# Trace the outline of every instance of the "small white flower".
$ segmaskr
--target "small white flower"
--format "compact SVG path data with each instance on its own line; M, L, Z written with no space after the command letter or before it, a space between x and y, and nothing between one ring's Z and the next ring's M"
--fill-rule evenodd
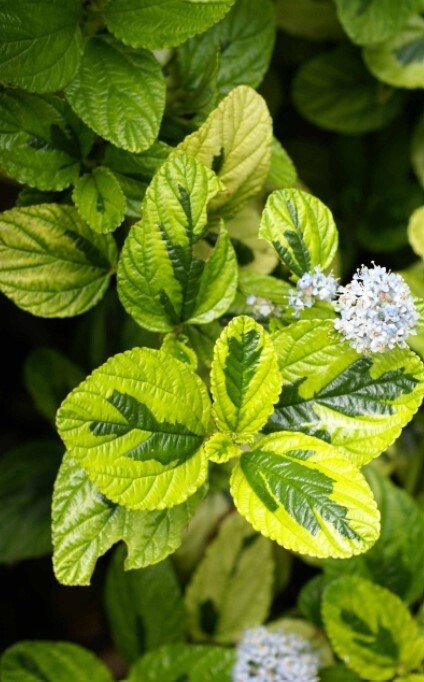
M388 272L385 267L377 266L373 262L373 268L363 266L357 270L351 283L345 286L339 287L339 298L335 307L342 317L334 322L335 329L340 332L357 352L381 352L399 347L406 348L406 339L409 335L417 333L415 329L419 317L409 287L400 275Z
M325 301L330 302L336 297L337 291L337 279L331 274L327 276L322 273L320 266L315 266L313 273L304 273L298 281L296 285L296 291L291 291L289 297L289 303L294 309L297 317L302 309L312 307L316 301Z
M296 635L282 632L269 633L265 627L258 627L246 631L237 648L237 660L232 675L232 682L318 682L319 656L312 648L308 641Z
M279 305L275 305L268 299L264 298L253 295L248 295L246 298L246 304L252 307L251 313L254 318L261 319L268 318L272 315L276 316L277 315L281 314L281 309Z

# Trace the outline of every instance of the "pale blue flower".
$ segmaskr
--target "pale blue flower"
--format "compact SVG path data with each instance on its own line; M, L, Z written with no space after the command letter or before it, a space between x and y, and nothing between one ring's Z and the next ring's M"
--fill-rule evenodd
M332 274L326 275L322 272L320 266L315 266L313 273L304 273L298 281L296 285L296 291L291 291L289 297L289 304L294 308L296 317L304 308L309 308L313 306L316 301L323 301L330 302L336 297L338 284L336 279Z
M415 328L419 317L409 287L400 275L388 272L385 267L373 265L372 269L364 265L356 271L351 283L339 288L339 297L336 307L341 317L334 322L335 327L346 339L353 348L359 352L381 352L399 347L406 348L406 339L409 335L417 333Z
M232 682L318 682L319 656L312 648L308 641L294 634L282 632L270 632L264 627L258 627L246 631L237 648L237 659L232 675Z

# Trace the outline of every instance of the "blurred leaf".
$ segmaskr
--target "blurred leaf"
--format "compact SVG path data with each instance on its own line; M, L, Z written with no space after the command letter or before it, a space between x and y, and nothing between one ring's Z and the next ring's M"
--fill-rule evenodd
M384 42L376 45L371 45L364 49L363 54L366 65L375 77L392 86L411 89L424 87L424 20L419 14L410 18L407 24L395 35ZM396 3L399 8L405 3Z
M385 589L357 576L345 576L329 584L324 593L322 613L326 631L338 656L346 661L353 670L368 680L390 680L398 673L414 669L419 665L424 656L424 638L419 638L419 631L407 608L399 598Z
M409 16L420 9L421 0L378 0L335 0L339 16L344 28L352 40L357 43L363 45L379 43L388 38L402 28Z
M369 73L362 60L360 52L349 46L343 46L325 54L320 54L301 66L293 82L293 97L296 108L309 121L322 128L341 133L356 134L372 131L384 127L399 113L404 99L400 93L374 79Z
M134 664L130 671L127 682L231 682L231 672L235 662L234 650L216 646L205 646L182 644L164 646L155 651L150 652Z
M61 402L72 389L84 379L84 372L63 354L52 348L37 348L30 353L25 362L24 369L24 378L26 386L38 410L48 419L54 423L56 412Z
M112 682L112 678L110 673L103 663L90 652L77 645L65 642L47 641L30 641L16 644L7 650L2 656L0 668L2 682L77 682Z
M45 555L51 552L50 511L53 485L63 451L59 443L52 440L36 440L2 454L0 461L0 520L2 531L0 538L0 563L8 563Z
M342 39L344 35L342 28L338 20L335 7L332 0L321 0L318 2L315 0L277 0L276 4L277 20L277 26L288 33L313 40Z
M221 643L229 643L237 640L244 629L260 624L266 619L272 600L273 567L272 544L254 531L238 515L233 514L221 526L217 538L209 545L204 558L198 566L187 589L185 598L190 636L196 641L205 641L209 640Z
M109 567L106 580L105 605L112 637L119 651L127 662L132 663L143 653L163 645L183 641L185 637L185 613L180 589L170 563L166 560L153 566L131 571L124 571L124 561L125 549L121 546L115 552L114 557Z

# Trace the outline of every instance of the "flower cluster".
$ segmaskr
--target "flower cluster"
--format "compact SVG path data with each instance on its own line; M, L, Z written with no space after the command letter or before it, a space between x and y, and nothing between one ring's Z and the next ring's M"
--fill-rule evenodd
M252 307L251 313L253 317L260 320L268 318L272 315L277 316L275 315L281 314L281 307L274 304L268 299L256 296L251 294L246 297L246 304Z
M320 266L315 266L313 273L304 273L297 283L296 287L296 291L290 291L289 304L294 308L296 317L304 308L309 308L313 306L316 301L325 301L330 302L336 297L337 291L337 279L331 274L327 276L322 273Z
M312 648L308 641L294 634L279 632L271 633L264 627L258 627L246 631L237 648L237 659L232 676L233 682L318 682L318 676L319 656Z
M415 328L419 317L409 288L401 276L394 273L387 272L386 268L373 264L373 269L363 265L355 274L351 283L346 286L339 288L339 297L335 308L341 315L340 319L335 320L334 326L349 342L352 347L359 352L380 352L406 346L405 339L411 334L416 334Z

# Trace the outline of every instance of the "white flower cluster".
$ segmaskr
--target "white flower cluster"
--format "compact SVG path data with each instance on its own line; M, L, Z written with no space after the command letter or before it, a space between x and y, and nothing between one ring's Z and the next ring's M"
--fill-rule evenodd
M325 301L330 302L336 297L338 284L336 278L331 274L327 276L322 273L320 266L315 266L313 273L304 273L298 281L296 286L297 290L290 292L289 299L289 303L294 309L297 317L302 309L312 307L316 301Z
M252 316L259 319L269 318L272 315L277 316L275 315L281 314L281 307L274 304L268 299L256 296L251 294L246 297L246 304L252 307Z
M380 352L406 346L405 339L411 334L416 334L415 328L419 317L409 288L400 275L388 272L385 267L373 265L373 269L363 266L357 270L351 283L339 289L339 298L335 307L342 317L334 321L334 326L349 342L352 347L359 352Z
M237 648L237 659L232 676L232 682L318 682L318 676L319 656L312 648L308 641L296 635L281 632L271 633L264 627L258 627L246 631Z

